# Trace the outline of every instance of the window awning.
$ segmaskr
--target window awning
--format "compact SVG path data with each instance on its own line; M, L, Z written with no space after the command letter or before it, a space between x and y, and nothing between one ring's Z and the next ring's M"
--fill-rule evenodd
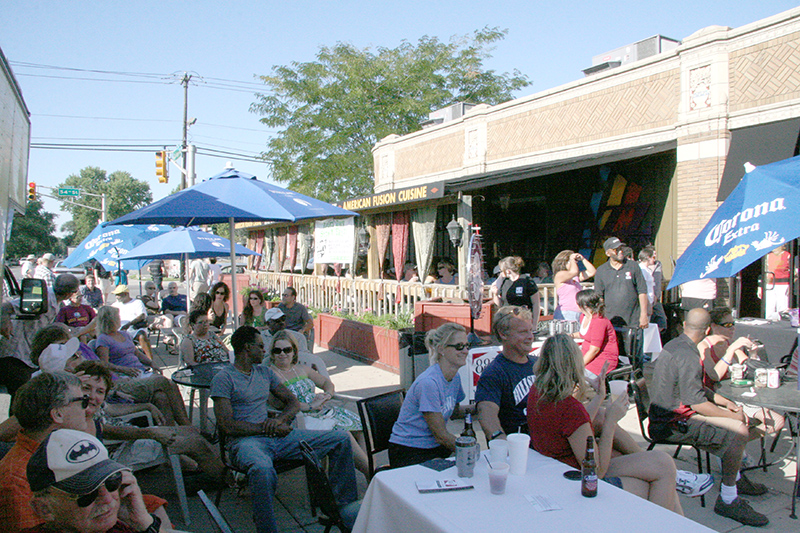
M474 190L501 184L568 171L646 156L652 154L675 150L677 145L675 140L633 148L629 148L589 155L551 161L543 163L496 172L476 175L445 181L445 193Z
M798 142L798 132L800 132L800 118L791 119L731 130L731 140L724 170L718 191L717 201L724 201L739 183L745 172L743 165L748 162L756 166L777 162L794 156Z

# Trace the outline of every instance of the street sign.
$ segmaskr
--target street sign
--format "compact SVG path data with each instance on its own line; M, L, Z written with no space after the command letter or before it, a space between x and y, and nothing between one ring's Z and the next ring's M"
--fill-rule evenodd
M63 197L80 197L80 189L76 188L58 188L58 196Z
M181 146L179 146L172 152L171 156L171 160L176 161L181 157L183 151Z

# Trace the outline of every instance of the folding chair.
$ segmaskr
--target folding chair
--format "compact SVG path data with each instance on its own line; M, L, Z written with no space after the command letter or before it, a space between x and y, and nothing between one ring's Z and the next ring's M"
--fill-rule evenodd
M198 490L197 494L209 515L217 531L221 533L233 533L233 530L224 517L218 508L208 497L203 490Z
M620 361L621 365L607 374L606 379L606 384L613 380L626 379L631 382L643 377L643 364L644 360L643 347L643 332L640 328L622 327L615 327L619 351Z
M311 446L306 441L300 441L300 447L307 474L309 492L318 505L323 515L318 518L319 523L325 527L325 533L329 533L334 525L343 533L350 533L352 524L348 525L340 510L332 490L328 476Z

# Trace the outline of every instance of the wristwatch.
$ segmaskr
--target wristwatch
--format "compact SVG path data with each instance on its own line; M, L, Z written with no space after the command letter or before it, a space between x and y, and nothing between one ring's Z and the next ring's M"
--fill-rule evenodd
M503 434L503 432L502 430L498 430L490 435L489 440L489 441L493 440Z
M161 520L157 515L151 514L150 516L154 519L150 526L146 529L142 531L136 533L158 533L160 529L161 524Z

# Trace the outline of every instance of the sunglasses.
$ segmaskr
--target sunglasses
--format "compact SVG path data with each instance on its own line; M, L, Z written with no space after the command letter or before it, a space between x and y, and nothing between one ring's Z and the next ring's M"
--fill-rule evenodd
M66 495L72 496L78 507L85 508L93 504L98 497L100 488L98 487L97 489L90 493L82 495L76 495L63 491ZM107 491L110 493L117 491L120 487L122 482L122 472L117 472L108 477L104 482Z
M735 323L733 322L727 322L719 324L718 325L718 326L726 328L731 328L735 326Z
M72 398L69 402L69 404L80 401L82 409L86 409L90 403L90 399L88 395L85 395L81 397Z
M294 348L290 346L290 347L279 348L277 347L272 349L272 354L275 355L286 354L290 354L294 352Z
M449 344L445 346L450 347L451 347L457 350L457 351L461 351L469 347L469 343L460 343L456 344Z
M216 291L216 294L219 295L223 295L223 296L225 295L225 291Z

